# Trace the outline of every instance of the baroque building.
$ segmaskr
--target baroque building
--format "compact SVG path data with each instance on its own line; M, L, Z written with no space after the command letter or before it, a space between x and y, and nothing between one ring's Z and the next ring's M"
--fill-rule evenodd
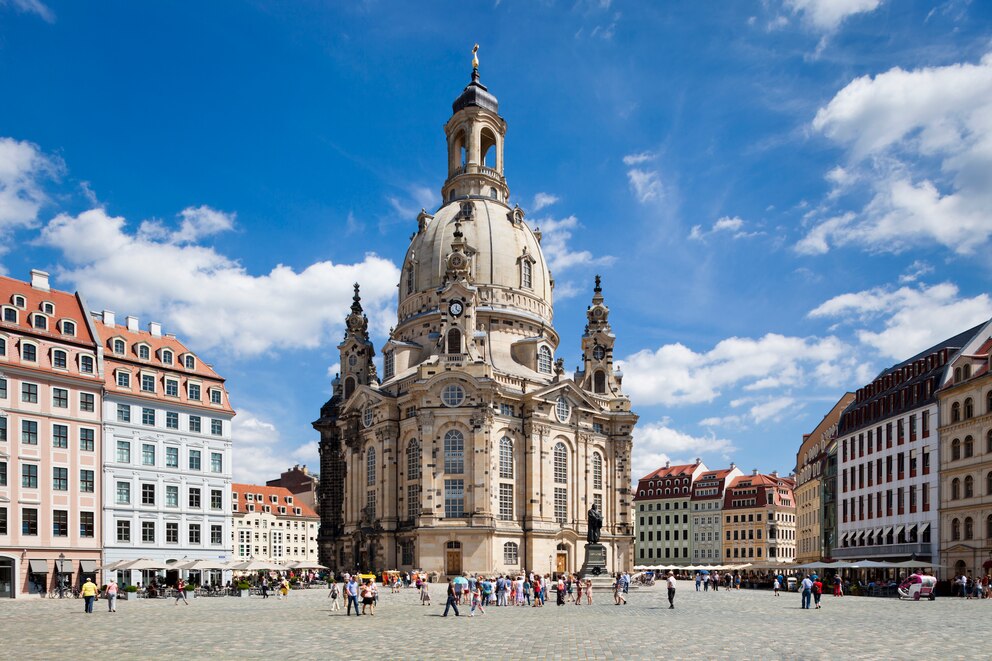
M467 571L578 571L583 561L588 511L594 503L603 514L602 538L609 570L630 569L634 560L630 481L632 433L637 418L621 388L622 374L614 367L614 335L598 276L581 341L582 363L570 379L555 354L560 340L553 323L553 280L541 249L541 234L526 224L524 210L510 204L503 163L506 126L496 99L480 81L476 66L470 83L455 100L446 126L448 176L442 187L442 206L432 214L422 210L402 265L397 324L383 347L383 375L379 377L357 285L340 352L341 373L314 426L320 433L320 562L336 569L417 568L454 575Z
M781 478L775 470L770 474L762 474L755 470L749 475L743 475L734 479L725 489L723 512L724 519L723 560L728 563L744 560L753 563L791 563L795 560L796 534L796 510L794 498L795 481L792 476Z
M317 561L317 532L319 524L319 517L305 500L298 497L285 487L268 485L264 486L240 483L232 483L231 488L231 509L233 516L233 550L234 558L241 561L256 560L287 564L304 561L313 562Z
M664 560L664 564L685 565L690 564L690 546L692 523L689 512L693 482L709 469L697 458L694 464L672 466L670 462L640 479L634 499L636 507L635 540L636 560L638 565L660 564L658 560Z
M693 564L711 564L721 562L722 552L722 514L725 488L744 473L732 463L729 469L712 470L700 474L693 484L691 501L692 511L692 543L691 550Z

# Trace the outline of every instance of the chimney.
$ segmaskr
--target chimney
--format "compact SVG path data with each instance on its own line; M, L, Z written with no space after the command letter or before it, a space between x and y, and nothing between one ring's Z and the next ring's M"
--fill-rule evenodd
M149 333L154 337L161 337L162 333L162 328L160 323L156 322L150 322L148 326Z
M49 278L49 273L35 269L31 269L31 285L33 288L45 291L50 291Z
M779 477L779 474L777 470L775 470L771 472L772 477L777 478Z
M138 322L138 318L133 316L126 316L126 326L129 331L136 332L139 330Z
M758 468L757 470L756 468L752 470L752 476L757 476L758 474Z
M698 465L701 463L701 458L698 458L698 456L695 460L695 464Z
M114 312L107 310L103 310L102 315L103 324L109 327L113 327L115 324L115 316Z
M734 470L736 468L736 464L733 462L731 462L730 465L730 470Z
M665 469L666 468L670 468L671 467L671 463L670 461L666 461Z

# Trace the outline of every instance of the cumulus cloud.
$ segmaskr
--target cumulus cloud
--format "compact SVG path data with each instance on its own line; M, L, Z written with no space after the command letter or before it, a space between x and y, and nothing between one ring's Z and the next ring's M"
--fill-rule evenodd
M633 433L632 478L636 486L636 480L664 465L666 461L677 462L672 457L680 457L679 461L687 463L693 462L696 457L704 458L715 455L721 459L727 459L730 453L736 449L731 441L713 435L697 437L672 428L663 421L637 425Z
M722 217L715 222L709 230L705 230L702 225L695 225L692 227L688 238L692 240L702 241L710 236L723 233L730 236L734 239L749 238L761 234L761 232L749 232L744 229L745 221L738 217Z
M821 385L839 386L847 381L854 372L856 361L847 345L835 337L817 338L790 337L777 334L767 334L759 339L734 337L723 340L708 352L698 353L680 343L665 345L656 350L643 350L624 359L621 364L625 374L624 385L634 401L643 404L682 405L714 401L727 388L739 388L758 391L801 385L814 376Z
M36 226L40 208L48 199L44 191L43 185L46 180L59 174L62 168L61 162L43 154L37 146L29 142L3 137L0 141L0 255L8 250L10 233L18 229Z
M541 247L551 271L555 273L577 266L609 265L614 262L614 257L606 255L597 257L587 250L573 250L569 245L573 232L579 225L577 218L573 215L562 219L556 219L548 217L534 220L533 226L540 229L542 234Z
M311 441L294 448L287 448L275 424L258 416L251 411L240 409L232 424L232 443L234 447L233 479L237 482L256 484L265 484L266 480L276 479L282 471L286 470L289 460L319 466L316 442Z
M385 330L394 317L393 308L399 269L389 261L370 253L356 264L338 264L328 261L317 262L300 271L278 264L267 274L255 275L217 250L184 241L188 237L222 229L231 216L215 217L202 206L185 215L178 231L163 238L153 232L129 232L124 218L109 216L104 209L93 209L75 216L61 213L42 230L41 243L61 251L65 261L59 275L86 293L89 303L163 322L167 330L185 338L196 350L218 350L237 355L254 355L274 349L313 348L337 338L351 302L353 282L361 283L363 304L375 328Z
M544 192L540 192L535 195L532 205L532 211L537 212L558 202L560 197Z
M960 296L958 286L946 282L931 286L921 285L915 287L905 286L897 288L879 287L833 297L808 313L811 318L835 319L839 323L857 326L856 335L860 342L876 349L881 355L896 360L902 360L946 339L992 318L992 298L985 293L969 298ZM882 321L883 330L873 329Z
M854 15L872 12L881 4L881 0L785 0L785 6L795 14L801 15L804 23L819 31L830 32L835 30L848 18Z
M842 167L845 186L867 194L869 201L858 210L827 210L795 247L802 254L821 254L836 246L854 245L873 252L898 252L920 246L940 245L959 254L972 254L988 244L992 228L992 128L992 54L987 54L979 62L906 70L897 67L881 74L857 78L837 93L826 106L818 110L811 128L846 149L849 162Z

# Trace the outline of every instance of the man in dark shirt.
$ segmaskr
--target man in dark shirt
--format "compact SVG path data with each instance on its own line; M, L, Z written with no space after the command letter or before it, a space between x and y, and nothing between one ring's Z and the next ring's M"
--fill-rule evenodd
M459 588L452 578L449 582L447 588L447 597L446 606L442 617L447 617L449 608L453 609L455 616L459 616L459 612L457 606L457 592Z

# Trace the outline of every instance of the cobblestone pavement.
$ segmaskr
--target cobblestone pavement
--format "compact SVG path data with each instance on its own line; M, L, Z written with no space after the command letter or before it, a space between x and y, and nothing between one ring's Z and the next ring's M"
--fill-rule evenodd
M800 597L793 592L776 598L768 591L696 593L691 583L681 582L674 611L668 609L664 586L631 590L628 606L613 606L611 594L596 594L594 606L547 606L543 608L491 608L483 615L442 618L444 585L433 586L434 606L420 607L415 589L382 594L376 615L357 618L331 612L326 590L294 591L287 600L224 597L193 599L188 607L169 600L135 600L118 602L118 613L108 613L105 600L98 601L93 615L83 614L83 600L20 599L0 601L0 656L7 659L107 658L124 659L342 658L347 657L404 659L535 658L596 659L677 658L792 659L989 658L984 626L992 613L992 600L974 601L942 597L933 602L906 602L893 599L824 596L822 610L800 610Z

